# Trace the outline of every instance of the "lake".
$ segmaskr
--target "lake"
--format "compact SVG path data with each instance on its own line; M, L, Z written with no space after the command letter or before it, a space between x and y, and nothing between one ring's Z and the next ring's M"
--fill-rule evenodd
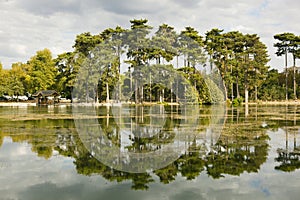
M243 107L234 108L221 106L165 106L161 105L145 106L128 105L109 107L103 107L59 105L60 106L38 106L0 107L0 199L10 200L61 199L166 199L299 199L300 173L300 106L278 106L250 105L247 110Z

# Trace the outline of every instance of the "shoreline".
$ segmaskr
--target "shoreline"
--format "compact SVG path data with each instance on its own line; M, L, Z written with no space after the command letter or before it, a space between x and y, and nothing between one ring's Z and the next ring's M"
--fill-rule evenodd
M23 107L32 106L36 106L36 103L26 102L0 102L0 106L6 107L4 106L11 107Z
M287 100L289 101L283 100L285 101L263 101L253 102L249 102L248 105L300 105L300 101L296 100ZM242 105L246 105L243 101Z
M258 105L300 105L300 100L291 100L287 101L267 101L249 102L248 104L249 106ZM31 102L0 102L0 106L3 107L20 107L35 106L39 106L35 103ZM136 105L134 104L136 103L131 103L125 102L123 103L104 103L90 104L88 105L99 106L112 106L131 105ZM145 105L143 106L160 105L180 105L177 103L166 102L162 103L156 102L149 103L151 102L144 102L143 104L135 104L137 105L140 106ZM60 102L62 103L55 104L55 106L59 106L64 105L64 106L68 105L72 105L72 103L66 102ZM247 104L243 103L241 104L244 106ZM86 103L84 103L80 105L84 105ZM52 104L48 106L53 106L53 104Z

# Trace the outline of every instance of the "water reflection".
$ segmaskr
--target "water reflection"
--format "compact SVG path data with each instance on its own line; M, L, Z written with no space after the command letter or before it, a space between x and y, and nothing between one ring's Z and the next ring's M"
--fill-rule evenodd
M276 162L281 163L274 168L277 170L282 170L280 171L290 172L295 171L295 170L300 168L300 147L297 143L297 142L300 138L299 137L299 126L297 126L297 120L299 124L299 121L297 117L297 114L299 111L297 107L290 108L286 106L285 109L286 109L283 129L285 133L285 146L283 149L282 147L277 149L278 156L275 159Z
M224 120L221 112L216 112L213 107L199 107L198 118L183 119L180 113L180 109L168 107L129 107L125 109L118 108L114 109L103 107L96 108L97 117L97 128L101 128L107 142L119 148L120 153L125 152L139 153L144 152L156 152L165 146L179 140L184 147L178 158L161 168L141 173L133 173L121 171L112 166L103 164L95 156L96 150L90 151L80 135L72 117L72 107L54 107L0 108L1 115L0 120L0 144L2 145L5 138L11 138L12 142L30 145L31 151L36 153L36 155L51 162L51 158L57 155L67 158L72 158L77 173L87 176L99 175L109 181L123 182L131 181L131 188L135 190L147 190L157 179L164 184L169 184L176 181L179 177L183 177L187 180L193 180L204 174L213 179L225 178L230 175L237 176L247 173L258 173L268 158L275 157L272 161L274 170L286 172L294 171L300 168L299 154L300 150L299 142L300 108L295 106L283 107L276 107L250 106L247 114L243 108L228 108ZM180 127L185 128L184 120L192 120L193 128L191 133L181 134L179 139L175 140ZM214 124L222 124L222 133L216 142L212 133L218 131ZM270 155L270 149L275 149L276 155ZM282 132L285 137L275 137ZM95 139L88 145L95 145ZM6 155L2 155L2 164ZM112 157L111 153L105 156ZM127 116L122 118L116 116Z
M75 124L80 138L85 146L93 156L103 163L118 170L135 173L141 173L163 168L178 159L189 147L192 140L198 144L213 144L218 138L224 123L225 111L224 107L220 105L216 110L214 107L205 108L207 112L218 111L217 113L211 113L207 115L200 114L199 106L168 106L159 105L144 107L145 106L99 107L94 107L78 106L74 107ZM208 119L200 123L199 119L204 119Z

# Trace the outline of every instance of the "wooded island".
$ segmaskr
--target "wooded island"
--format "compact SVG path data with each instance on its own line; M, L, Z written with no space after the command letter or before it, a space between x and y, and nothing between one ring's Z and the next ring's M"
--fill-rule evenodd
M299 67L296 67L296 59L300 58L300 37L291 33L281 33L273 36L277 41L273 47L277 49L276 56L282 56L285 61L285 70L281 73L267 65L269 58L266 45L262 42L257 34L244 34L238 31L225 32L220 29L214 29L207 31L203 37L192 27L187 27L178 34L173 27L166 24L160 25L157 30L147 24L148 19L135 19L130 21L131 29L125 29L119 26L115 28L108 28L96 35L87 32L77 35L73 47L75 51L63 53L54 58L50 50L46 49L39 51L25 63L20 62L12 64L11 69L3 69L0 62L0 96L6 95L15 96L30 95L42 90L55 90L64 98L71 99L73 90L78 73L86 61L94 56L93 50L98 47L105 49L109 43L110 50L114 56L105 58L106 62L102 63L99 71L101 79L97 82L95 90L97 94L93 97L96 102L108 102L113 95L113 91L117 82L123 90L132 89L137 85L139 73L142 73L144 69L151 69L150 78L159 78L168 80L173 84L168 74L162 75L161 70L155 72L155 68L163 68L175 70L188 80L198 94L199 102L208 104L216 102L217 97L213 97L215 91L209 91L217 85L220 87L224 94L224 99L236 103L262 100L267 101L297 99L300 79ZM173 102L177 101L173 91L156 83L144 85L140 97L147 102ZM208 83L204 77L207 72L216 72L220 77L221 83ZM293 66L287 66L287 54L292 54ZM95 69L87 69L96 72ZM132 100L137 101L137 97Z

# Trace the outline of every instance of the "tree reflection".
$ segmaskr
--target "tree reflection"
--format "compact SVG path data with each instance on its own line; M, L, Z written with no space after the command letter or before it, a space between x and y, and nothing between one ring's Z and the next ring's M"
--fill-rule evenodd
M206 166L208 175L216 178L224 177L224 174L234 175L238 176L245 171L249 173L254 172L258 172L262 164L266 161L267 157L268 148L269 146L267 142L268 136L263 134L259 136L238 136L233 140L231 140L227 137L222 138L215 147L214 151L210 152L206 158L207 159Z
M280 165L275 167L276 170L280 170L286 172L291 172L297 170L295 169L300 169L300 146L297 146L297 138L296 136L298 129L292 128L290 128L285 130L286 132L286 138L285 145L285 149L281 148L279 148L277 149L278 157L275 158L275 161L280 163ZM293 140L292 147L290 147L289 138L290 133L292 136L293 134Z
M259 125L265 120L251 115L252 113L250 108L247 118L242 117L244 111L234 109L229 111L228 115L239 113L239 117L233 118L224 124L224 128L221 136L216 144L204 140L201 135L207 131L210 124L215 124L218 119L212 116L212 111L210 107L204 107L200 109L201 116L197 121L194 133L183 135L180 141L186 146L185 150L177 159L161 169L154 170L153 172L139 173L131 173L117 170L102 163L94 157L93 152L88 151L77 132L73 121L65 119L22 121L10 123L15 128L0 132L0 142L6 134L16 142L21 142L25 141L32 145L32 151L37 152L37 155L47 159L51 157L54 150L60 155L74 158L74 165L78 173L86 176L99 175L108 180L117 182L132 181L132 189L139 190L145 190L149 188L149 184L154 181L157 176L162 184L168 184L173 181L179 176L185 177L188 180L196 179L201 173L205 173L209 176L215 179L223 177L227 175L234 175L238 176L246 172L251 173L255 173L259 171L260 167L267 159L269 146L268 143L269 138L266 134L267 129ZM100 107L97 112L100 117L97 119L101 128L108 139L114 145L118 147L123 147L132 152L150 152L155 151L164 145L174 142L175 134L183 121L188 119L182 119L175 108L167 107L164 112L169 113L166 115L158 110L154 111L148 108L135 108L128 113L129 118L118 118L119 110L115 110L114 118L111 117L113 112L110 108ZM124 144L123 137L121 129L132 130L132 134L127 135L130 142ZM288 163L293 163L294 166L299 167L299 161L296 165L296 157L298 159L299 154L290 154ZM284 154L280 154L279 163L288 157ZM163 126L158 129L155 125L159 125L163 120ZM140 126L137 130L136 123ZM1 124L0 128L4 128Z
M295 170L300 168L300 146L297 145L297 140L299 136L298 134L299 130L299 116L298 107L296 106L285 106L284 108L285 110L283 118L285 119L280 121L280 127L284 127L285 137L285 148L278 148L277 151L278 156L275 159L276 162L281 163L277 166L275 166L275 170L280 170L286 172L290 172L295 171Z
M62 155L75 158L74 164L78 173L87 176L96 175L100 175L104 178L110 181L115 181L120 182L128 180L132 180L132 189L139 190L145 190L149 188L148 184L154 181L153 180L150 174L146 173L137 174L119 171L112 168L103 164L98 160L92 156L90 152L85 148L78 135L79 134L75 134L74 137L62 138L61 137L61 141L65 141L63 146L58 145L55 149Z
M183 155L176 161L178 167L178 171L182 174L181 175L187 178L187 180L191 180L194 179L200 175L200 174L202 170L203 172L205 163L204 160L201 155L203 155L203 153L201 147L202 146L197 145L195 138L191 145L189 145L188 152L187 152Z

